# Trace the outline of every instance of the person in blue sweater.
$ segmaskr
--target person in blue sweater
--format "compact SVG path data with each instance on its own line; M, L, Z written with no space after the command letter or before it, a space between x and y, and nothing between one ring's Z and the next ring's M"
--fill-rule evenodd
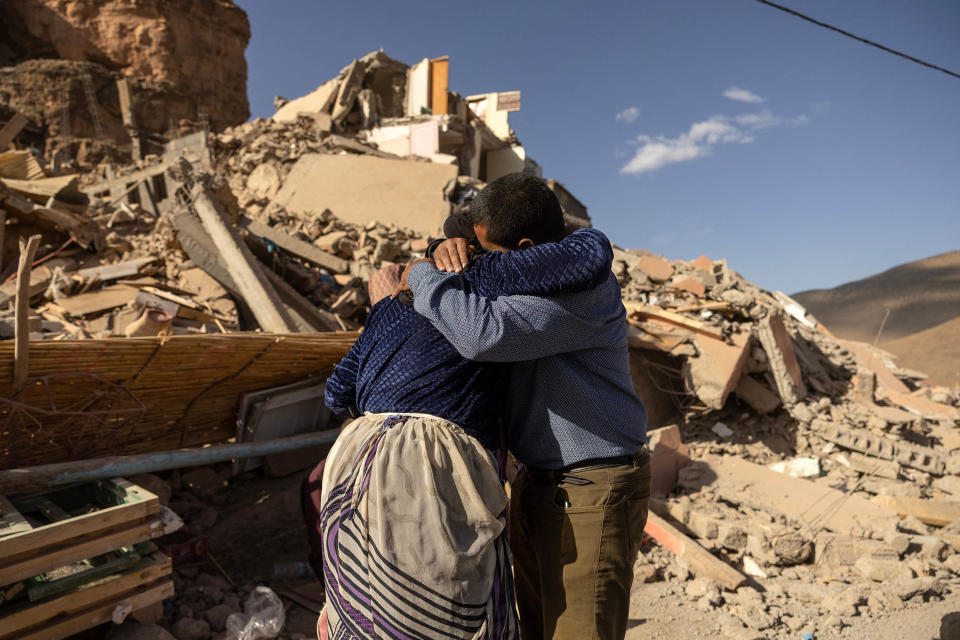
M433 324L415 311L410 292L375 303L358 340L327 381L324 400L332 411L355 418L340 435L325 461L320 499L319 530L322 547L322 574L327 598L320 629L328 638L520 638L506 528L507 501L495 458L509 375L509 365L465 359ZM516 230L526 251L513 253L484 252L473 257L461 281L465 290L483 296L554 295L590 288L609 274L613 253L602 234L579 232L563 239L551 215L532 215Z
M650 488L650 462L646 447L646 410L635 392L630 378L625 316L619 284L609 269L579 291L506 293L485 290L518 277L520 261L484 261L484 268L458 274L468 253L466 240L450 239L435 249L436 264L454 272L444 272L429 262L411 265L404 277L414 296L414 308L450 341L461 356L477 362L510 363L504 417L508 448L525 467L511 486L510 533L522 635L526 640L622 639L625 635L634 565L647 516ZM479 243L490 253L520 257L535 249L519 230L528 218L551 219L559 230L564 222L559 202L543 180L527 174L511 174L491 182L472 199L470 214ZM610 251L610 244L600 232L591 229L575 232L570 239L588 234ZM550 262L538 261L524 269L540 270L549 279Z

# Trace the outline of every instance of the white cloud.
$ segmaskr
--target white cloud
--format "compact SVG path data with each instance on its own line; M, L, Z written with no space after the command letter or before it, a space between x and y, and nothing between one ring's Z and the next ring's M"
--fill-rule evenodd
M730 87L723 92L723 96L732 100L750 103L759 103L766 102L764 98L748 90L736 87Z
M629 123L635 121L638 117L640 113L640 109L635 106L631 106L616 114L615 120Z
M621 174L637 174L653 171L670 164L685 162L710 155L716 145L734 143L749 144L754 142L756 132L775 127L797 126L809 123L809 116L784 117L775 115L768 110L740 115L734 117L718 115L691 125L688 131L674 138L659 136L640 135L636 139L639 146L631 160L620 169Z

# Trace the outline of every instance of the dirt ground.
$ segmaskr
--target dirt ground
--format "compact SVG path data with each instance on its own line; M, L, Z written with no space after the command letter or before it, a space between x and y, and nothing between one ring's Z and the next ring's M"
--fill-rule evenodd
M857 617L819 616L816 608L782 598L776 600L767 593L766 600L785 622L764 630L750 629L740 620L750 617L759 597L750 587L741 588L737 594L721 594L725 602L712 606L690 595L691 576L682 581L686 570L671 564L666 571L660 569L660 581L634 585L627 638L631 640L676 640L726 638L737 640L802 638L809 632L815 640L938 640L942 617L952 613L960 614L960 593L947 593L942 600L906 603L903 609L878 616L863 608ZM250 588L255 584L266 584L279 591L289 583L270 579L274 563L302 561L306 557L307 545L300 512L299 485L304 473L274 480L249 473L245 479L233 482L225 503L219 507L217 523L209 530L209 551L232 581L242 588ZM314 637L316 615L299 605L289 602L283 638L298 639ZM653 546L639 560L638 565L672 562L672 557L667 550ZM173 609L181 606L181 598L189 599L191 580L178 571L178 599ZM210 560L185 566L188 574L194 569L203 573L220 574ZM787 578L782 576L764 585L777 592L783 587L788 590ZM844 626L836 628L839 620Z
M939 640L941 620L952 613L960 616L960 594L950 594L942 602L930 602L877 617L859 616L848 620L853 624L840 630L818 627L819 620L811 620L797 631L784 630L774 633L750 631L722 607L708 612L686 599L674 583L635 584L631 597L631 607L626 640L698 640L712 638L737 640L775 638L794 638L800 640L809 630L817 640Z

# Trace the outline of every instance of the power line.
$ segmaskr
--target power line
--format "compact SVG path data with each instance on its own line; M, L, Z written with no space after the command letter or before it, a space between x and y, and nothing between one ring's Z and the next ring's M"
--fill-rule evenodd
M795 16L824 28L831 30L853 39L921 65L944 73L960 79L960 74L954 72L947 69L924 61L899 51L890 48L865 38L853 34L841 29L817 20L791 9L767 0L756 0L757 2L774 8Z

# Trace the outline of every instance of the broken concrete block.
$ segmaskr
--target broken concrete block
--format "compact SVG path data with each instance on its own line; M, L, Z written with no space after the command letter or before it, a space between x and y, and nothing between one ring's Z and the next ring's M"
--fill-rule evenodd
M773 313L759 323L758 336L767 356L769 369L773 375L777 386L778 392L784 405L793 405L806 396L806 390L801 369L794 350L791 338L779 314Z
M659 581L661 579L658 568L655 565L640 561L634 566L634 582L640 584L647 584Z
M897 552L889 542L850 536L823 531L816 535L814 543L814 558L816 565L830 572L836 573L842 569L852 567L862 557L875 556L888 556Z
M319 248L329 253L343 256L345 252L345 245L350 245L350 250L349 252L352 256L352 244L347 231L335 231L320 236L314 240L314 245ZM351 256L344 256L349 258Z
M198 497L203 498L208 498L226 488L227 484L225 480L212 469L208 467L200 467L181 474L181 481L183 486Z
M208 640L211 635L211 631L209 623L205 620L198 620L184 617L180 619L174 624L173 631L174 635L180 640Z
M699 297L703 297L706 293L706 287L701 282L689 277L673 283L675 288L689 292Z
M720 294L720 299L737 307L747 307L753 302L753 298L748 294L736 289L729 289Z
M651 454L652 486L651 494L655 496L668 495L676 485L679 469L689 463L689 448L682 442L678 425L671 425L666 427L652 430L647 432L648 448Z
M277 122L283 122L292 123L296 121L299 113L304 112L328 112L336 96L339 88L339 79L333 79L323 84L311 93L286 103L273 115L272 119Z
M933 481L933 487L938 490L960 498L960 477L952 475L947 475L940 478L935 478Z
M721 409L738 383L749 354L750 336L746 331L731 336L732 344L698 333L692 336L698 348L699 355L684 362L682 371L687 388L693 391L706 406L712 409Z
M271 163L262 163L248 176L246 186L248 191L261 199L269 199L274 197L280 189L281 185L281 179L278 171Z
M749 375L742 375L734 391L737 397L756 411L761 414L767 414L777 409L781 404L779 396L765 385L757 381Z
M900 466L897 462L868 456L855 452L844 452L836 455L835 460L839 463L857 472L869 475L895 480L899 478L900 472Z
M344 291L331 306L331 310L340 316L348 318L352 316L364 306L367 300L367 294L360 288L352 288Z
M223 604L219 604L205 611L204 616L213 631L218 632L225 630L226 626L226 621L229 615L236 612L230 606Z
M710 430L723 439L728 439L734 434L733 430L728 427L725 423L721 422L717 422Z
M878 495L873 498L873 502L884 506L901 515L901 517L913 516L926 524L941 527L948 525L960 519L960 501L954 501L916 498L901 496Z
M374 264L379 264L385 262L394 262L402 253L400 246L388 239L384 238L379 238L373 253L372 260Z
M670 262L664 258L657 256L643 256L636 261L636 265L646 273L651 280L660 281L666 281L673 275L674 269Z
M904 580L909 580L913 578L913 571L901 562L896 554L891 553L882 555L870 555L859 558L854 565L862 577L878 582L889 583Z
M691 263L694 268L704 271L708 273L712 273L713 269L713 263L706 255L702 255Z

